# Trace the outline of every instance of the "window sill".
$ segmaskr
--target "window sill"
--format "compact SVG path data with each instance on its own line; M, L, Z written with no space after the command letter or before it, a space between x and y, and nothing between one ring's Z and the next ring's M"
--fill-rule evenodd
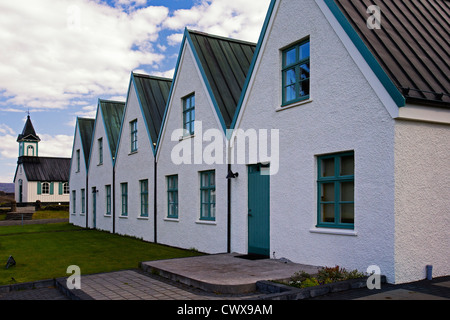
M215 220L198 220L197 219L196 224L214 225L216 225L217 224Z
M98 166L96 167L103 166L103 163L100 163L96 165Z
M170 218L166 217L165 219L164 217L164 221L173 222L179 222L179 218Z
M80 216L85 216L85 213L80 213Z
M132 151L127 155L130 156L138 153L138 150L134 151Z
M149 220L149 217L147 216L140 216L136 218L139 220Z
M328 228L322 228L314 227L309 230L311 233L330 234L336 235L351 236L357 236L357 232L354 230L348 229Z
M112 214L104 214L104 217L109 218L113 217L110 215Z
M128 216L121 215L120 214L119 219L128 219Z
M297 107L313 102L313 100L309 98L310 99L303 100L289 104L278 107L275 111L278 112L293 108Z

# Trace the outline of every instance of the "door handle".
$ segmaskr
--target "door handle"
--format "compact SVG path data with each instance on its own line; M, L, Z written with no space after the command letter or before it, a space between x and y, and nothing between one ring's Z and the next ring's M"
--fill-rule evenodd
M248 216L251 217L253 216L251 212L253 211L250 209L248 211Z

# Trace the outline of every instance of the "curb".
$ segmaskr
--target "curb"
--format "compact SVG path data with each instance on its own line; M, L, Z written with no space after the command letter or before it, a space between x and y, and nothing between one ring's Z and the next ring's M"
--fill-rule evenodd
M17 291L34 289L45 288L55 286L55 282L53 278L52 280L44 280L31 282L15 284L0 286L0 293L8 293L13 291Z
M354 279L332 283L324 285L315 286L301 289L269 281L258 281L256 284L257 290L264 293L266 293L257 297L258 300L301 300L311 298L313 298L331 293L341 292L354 289L367 288L367 281L368 277L363 278ZM386 283L386 278L383 274L381 277L381 283Z

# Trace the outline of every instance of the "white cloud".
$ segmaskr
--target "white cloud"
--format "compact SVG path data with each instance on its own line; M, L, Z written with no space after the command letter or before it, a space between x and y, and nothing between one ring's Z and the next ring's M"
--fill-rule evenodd
M163 26L172 30L181 30L187 27L191 29L218 35L244 40L257 42L270 1L271 0L203 0L190 9L176 10L169 18L164 21ZM170 36L168 40L172 44L178 38Z
M126 87L130 71L142 64L156 65L163 59L163 55L156 52L154 43L158 40L158 34L162 23L168 15L168 9L164 7L155 7L139 8L128 13L119 8L115 8L88 0L58 0L23 0L19 1L1 1L0 8L2 15L0 22L0 42L2 46L0 53L0 90L0 96L7 99L1 104L13 111L12 106L24 106L40 109L66 108L72 99L91 98L106 94L114 95L122 94ZM136 5L143 1L134 1Z
M73 141L73 136L65 135L57 135L55 136L44 134L40 135L41 141L39 144L39 156L48 157L71 157Z

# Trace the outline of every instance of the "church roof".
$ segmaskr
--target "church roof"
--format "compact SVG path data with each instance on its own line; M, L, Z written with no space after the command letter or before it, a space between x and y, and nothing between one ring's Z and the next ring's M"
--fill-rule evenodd
M65 182L69 181L71 158L40 157L20 157L18 161L18 165L23 164L23 169L28 181L34 181Z
M37 135L34 128L29 115L28 114L27 119L25 125L21 134L20 133L16 141L19 142L24 140L31 141L40 141L40 139Z

